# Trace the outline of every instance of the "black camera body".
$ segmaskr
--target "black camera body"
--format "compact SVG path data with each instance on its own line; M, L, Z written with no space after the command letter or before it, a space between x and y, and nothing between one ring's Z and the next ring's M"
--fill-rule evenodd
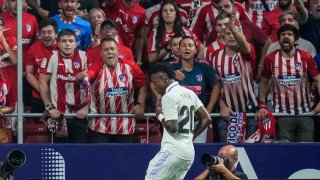
M219 159L221 159L222 160L225 167L228 168L229 166L229 161L227 157L223 155L213 156L212 156L209 154L203 154L201 158L201 162L208 167L212 166L213 165L217 165L219 163Z

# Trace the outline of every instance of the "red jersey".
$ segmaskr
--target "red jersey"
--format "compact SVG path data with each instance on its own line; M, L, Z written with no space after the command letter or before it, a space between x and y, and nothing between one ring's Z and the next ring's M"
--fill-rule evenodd
M75 50L74 55L70 58L66 58L62 57L58 51L53 51L53 55L50 57L49 61L43 60L40 66L40 73L47 74L51 75L50 82L50 91L51 101L60 112L65 113L74 113L79 109L79 105L83 103L85 99L81 96L80 91L80 83L76 82L76 75L86 69L87 69L87 57L85 52L79 50Z
M278 31L280 27L279 18L279 16L285 11L279 7L278 7L273 10L267 13L265 13L263 21L261 27L263 31L264 31L266 35L270 37L271 41L274 42L278 41L277 34ZM292 8L293 6L292 10L295 11L296 11L296 9L293 5Z
M261 75L266 78L272 78L273 82L273 108L276 113L280 113L284 112L290 114L295 115L311 111L310 110L309 83L309 77L316 77L319 73L316 64L314 60L309 53L296 48L294 55L291 59L286 59L282 54L281 49L274 51L265 58L264 64L264 68Z
M253 78L251 66L251 62L255 60L255 53L254 49L252 45L250 45L251 52L249 55L243 53L239 51L232 57L227 56L226 52L226 48L221 49L215 52L212 62L212 65L216 72L217 77L221 79L222 85L221 97L224 101L227 106L236 112L246 112L248 109L256 107L258 105L257 101L255 97L253 85Z
M39 79L40 66L42 61L48 61L52 55L54 50L57 50L57 43L53 45L54 46L47 48L49 47L44 46L42 41L38 41L36 42L30 46L26 60L26 66L33 66L34 68L34 75L37 80ZM32 91L32 95L34 98L41 99L40 93L33 89Z
M215 23L215 19L219 12L216 6L212 3L211 4L200 7L196 12L195 16L190 26L190 29L201 41L209 43L208 42L209 33L213 37L211 42L215 41L217 37L217 34L214 27ZM238 20L249 20L249 18L241 4L235 2L235 6L237 10L236 16Z
M211 3L211 0L176 0L175 3L185 11L187 12L189 21L188 24L189 27L195 15L197 9L202 6L207 5Z
M89 67L97 61L100 60L100 46L97 46L92 48L87 51L88 61L88 65ZM124 59L130 61L134 61L134 58L131 49L128 48L128 47L118 44L118 54L119 52L118 58L120 59ZM101 66L103 62L101 60Z
M5 52L3 46L2 48L2 43L0 43L0 69L2 73L3 78L6 80L7 84L8 92L9 92L8 96L10 99L11 101L7 104L11 107L15 107L15 103L17 99L17 66L12 64L12 63L9 57L9 54ZM7 41L11 49L15 54L17 50L17 42L15 37L9 37L5 39Z
M119 59L119 61L115 68L110 68L104 64L102 68L99 64L95 64L89 68L88 72L88 76L90 81L94 80L92 87L92 99L90 109L92 113L116 114L127 113L133 113L134 103L133 94L134 96L134 89L135 87L139 88L148 82L147 81L146 78L139 66L135 62ZM89 128L94 131L107 134L133 134L135 131L135 121L133 117L123 117L99 117L92 119L89 123ZM101 69L98 72L97 69Z
M5 106L6 108L6 103L8 91L7 86L4 79L1 76L0 78L0 109L4 108ZM1 115L0 120L0 128L2 128L6 127L5 122L3 117Z
M146 10L146 14L145 25L149 27L150 27L151 30L157 27L159 23L159 11L161 7L161 4L158 4L151 7ZM179 8L180 15L183 25L187 26L188 20L188 16L187 12L182 9Z
M249 16L249 17L254 24L261 28L261 25L263 20L264 14L268 12L264 7L262 1L260 0L249 0L251 1L246 1L243 3L246 11ZM277 7L278 5L278 0L265 0L266 5L268 6L270 11L271 11Z
M225 47L226 45L221 43L218 38L217 40L210 44L205 48L205 61L210 64L212 64L212 59L215 51L219 50L220 49Z
M156 52L156 39L157 29L153 29L150 34L149 37L147 51L147 53ZM164 34L161 42L159 47L162 48L167 46L171 37L172 36L176 33L172 32L169 32L171 33L166 33ZM193 37L196 42L198 46L202 44L195 34L191 32L188 28L183 27L183 31L185 36L189 36Z
M37 38L38 28L38 24L36 18L32 15L28 13L23 11L22 14L22 41L24 62L26 57L27 57L28 48L30 47L32 42ZM8 30L4 32L5 37L17 37L17 18L10 15L9 12L5 12L1 14L4 20L5 28L5 29L9 29ZM25 63L24 66L22 67L25 67Z
M115 5L111 8L107 7L104 7L104 11L107 19L110 19L116 22L119 33L120 36L125 46L132 48L132 47L134 40L135 32L140 30L143 28L146 16L146 12L144 8L143 8L137 3L135 3L132 7L128 8L122 3L122 0L116 0L116 1Z

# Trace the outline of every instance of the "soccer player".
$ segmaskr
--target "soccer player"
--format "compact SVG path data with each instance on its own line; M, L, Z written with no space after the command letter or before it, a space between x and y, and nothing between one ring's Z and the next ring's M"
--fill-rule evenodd
M77 49L80 50L84 50L88 48L91 44L91 36L92 30L89 22L88 21L83 19L76 15L76 11L79 3L77 0L59 0L59 7L61 7L61 14L58 14L52 17L51 18L55 20L57 22L58 26L58 32L59 32L64 29L70 29L74 31L77 37L76 39L77 43Z
M208 113L202 103L194 92L179 85L179 83L175 81L175 73L168 64L162 63L157 63L150 69L151 81L157 93L159 94L157 100L156 112L158 120L162 123L164 130L161 145L161 149L150 162L146 174L145 179L183 179L193 163L195 154L194 148L192 140L198 136L212 121ZM194 130L194 119L195 115L199 117L199 123Z
M37 113L44 112L45 108L42 100L40 95L39 82L38 83L40 67L42 61L48 61L52 55L54 50L57 50L57 44L56 37L58 32L58 28L57 24L54 20L46 18L42 20L40 24L40 35L41 41L38 41L32 45L29 49L27 58L26 63L26 78L29 83L33 89L32 93L31 112Z
M314 60L310 54L295 47L295 43L299 37L299 32L292 24L286 24L281 26L278 32L278 37L281 48L273 52L267 56L264 62L263 69L260 80L259 97L259 109L256 114L257 118L263 119L267 112L265 102L268 89L268 82L271 78L273 82L273 89L271 90L273 94L273 108L275 113L285 113L289 115L297 115L299 116L281 117L277 118L277 137L279 140L293 142L291 141L304 142L313 142L314 134L314 120L310 117L301 117L300 114L311 111L309 93L310 81L312 77L315 82L319 94L320 88L320 74ZM312 112L315 114L320 112L320 103L317 103L313 111Z
M60 31L57 38L58 42L58 51L54 51L53 54L49 60L44 59L41 63L40 68L39 85L41 97L46 107L46 109L54 119L60 118L61 114L66 113L76 113L76 117L67 117L68 137L68 142L73 143L82 143L86 142L86 121L85 116L88 112L88 102L87 104L80 94L80 84L76 80L76 75L81 72L87 69L87 57L84 51L76 50L76 35L71 29L65 29Z
M144 113L144 106L147 95L147 80L140 67L133 61L129 61L125 59L119 59L118 56L119 55L117 43L113 38L106 38L102 40L100 47L100 57L96 64L94 64L88 69L87 73L80 73L77 77L78 81L84 79L84 74L87 74L88 78L92 83L92 99L90 107L90 113L114 114L133 113L140 119ZM97 117L89 120L89 130L88 134L89 138L89 142L96 143L105 143L109 142L118 143L132 143L137 142L137 138L135 135L135 118L118 116L119 117ZM135 88L139 89L137 101L135 102L133 97ZM104 62L102 64L98 62Z

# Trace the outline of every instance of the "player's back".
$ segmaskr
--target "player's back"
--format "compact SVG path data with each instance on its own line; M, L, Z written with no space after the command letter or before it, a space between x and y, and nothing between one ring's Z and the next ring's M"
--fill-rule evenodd
M177 133L170 133L164 129L164 133L162 141L162 148L167 150L179 157L185 159L194 159L194 149L192 139L193 139L194 119L195 112L199 107L203 105L194 92L186 88L179 85L178 82L173 82L167 89L166 93L162 99L162 109L166 120L177 120Z

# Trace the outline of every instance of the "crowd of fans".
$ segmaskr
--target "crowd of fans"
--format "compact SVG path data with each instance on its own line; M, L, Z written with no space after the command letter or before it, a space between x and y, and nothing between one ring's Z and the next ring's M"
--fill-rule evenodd
M277 133L271 134L266 138L288 142L311 142L319 140L317 117L303 117L298 115L308 112L320 113L319 95L320 89L320 44L320 0L174 0L22 0L23 8L22 19L23 67L23 101L26 112L39 113L46 111L50 117L60 122L58 130L64 129L68 133L56 133L54 142L136 142L135 130L136 118L143 118L143 113L155 111L155 99L160 98L148 80L148 69L154 64L160 62L169 63L175 71L176 79L180 84L194 91L210 113L220 113L220 117L213 119L213 132L204 131L194 142L201 143L207 142L207 133L214 133L214 142L230 142L229 126L231 117L237 112L256 113L256 117L248 117L239 130L246 132L240 134L247 142L262 141L254 138L260 127L258 121L263 121L266 126L266 116L271 112L288 114L288 117L277 118L277 125L272 123ZM0 18L0 115L14 112L17 100L17 0L0 0L1 13ZM0 143L9 143L7 130L15 132L16 118L0 118ZM87 118L86 113L118 114L134 113L137 117L101 117ZM63 117L64 113L76 114L76 117ZM39 119L34 118L34 123L42 123Z

